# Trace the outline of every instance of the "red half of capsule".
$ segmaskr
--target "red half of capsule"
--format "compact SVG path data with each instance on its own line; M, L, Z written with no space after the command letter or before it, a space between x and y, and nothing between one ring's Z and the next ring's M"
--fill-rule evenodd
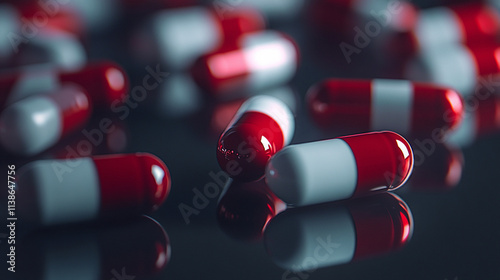
M266 164L273 155L284 147L284 138L283 133L277 122L267 115L259 112L251 112L244 113L234 125L222 134L218 142L217 151L217 160L222 169L226 172L233 178L245 181L253 181L261 178L264 174Z
M234 41L243 34L248 33L264 30L266 26L264 18L259 12L253 9L249 8L240 9L232 10L221 12L222 11L215 12L218 19L219 27L224 38L223 39L224 43Z
M372 102L373 90L372 86L373 80L347 80L329 79L311 88L308 94L308 105L312 118L317 124L326 129L338 129L351 132L362 131L371 131L375 128L370 127L373 107ZM410 135L429 135L437 128L448 130L455 128L461 121L463 114L463 105L461 97L456 91L430 84L412 83L413 90L412 107L411 112L406 112L411 115Z
M88 65L88 66L78 71L60 73L61 82L71 82L79 84L86 89L92 99L92 103L101 108L109 108L115 101L122 101L127 94L129 89L129 80L124 70L118 65L112 62L106 61Z
M357 166L357 181L356 190L353 196L361 196L379 189L383 190L391 190L396 189L405 183L412 171L413 167L413 153L410 144L400 135L386 130L385 132L360 134L351 136L339 137L349 145L354 155Z
M500 16L491 6L481 3L469 3L465 4L457 5L451 8L460 21L460 27L465 37L465 41L467 45L473 45L480 41L482 45L486 42L492 43L497 40L500 29Z
M170 190L171 180L169 170L161 160L151 154L139 153L130 155L102 156L94 157L94 161L99 178L101 194L101 213L105 213L111 215L118 213L147 213L157 209L165 200ZM120 170L118 173L113 170Z

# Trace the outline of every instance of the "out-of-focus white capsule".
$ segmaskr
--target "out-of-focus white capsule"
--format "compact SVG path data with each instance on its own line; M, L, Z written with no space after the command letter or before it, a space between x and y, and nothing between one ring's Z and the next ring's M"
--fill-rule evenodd
M50 147L55 144L62 138L82 126L90 118L91 106L87 93L76 87L70 86L64 87L56 93L29 97L12 104L2 111L0 118L0 143L8 152L19 155L30 156L34 155Z
M487 45L476 47L468 47L460 45L453 45L446 48L433 50L423 53L409 63L405 71L405 75L407 79L418 81L432 82L443 86L450 87L458 91L462 96L466 97L471 96L480 76L495 75L500 73L500 66L499 62L500 48L498 44Z
M182 69L191 65L198 56L213 50L224 42L231 42L242 34L265 29L265 21L259 13L251 9L236 8L219 15L213 10L201 7L189 7L163 11L154 15L143 30L138 33L132 40L132 48L139 59L155 60L159 58L169 67L175 69Z

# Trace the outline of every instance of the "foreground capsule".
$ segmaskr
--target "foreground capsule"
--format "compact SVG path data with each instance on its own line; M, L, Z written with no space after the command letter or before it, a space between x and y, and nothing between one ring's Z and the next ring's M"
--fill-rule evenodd
M413 83L409 81L401 80L349 80L329 79L311 88L308 94L308 105L312 116L316 123L325 128L334 129L350 129L356 131L370 131L391 130L406 136L424 135L429 137L436 128L447 131L457 126L463 117L463 104L460 96L456 91L430 84Z
M164 11L156 14L152 19L145 30L140 32L132 41L134 52L143 58L148 58L155 59L160 58L170 67L176 69L183 69L190 66L198 57L213 50L224 42L231 42L244 33L259 31L265 29L265 23L263 17L257 12L251 9L246 9L226 10L222 13L200 7L191 7Z
M258 90L288 82L296 72L298 61L298 49L294 41L284 34L273 31L266 31L242 35L235 43L226 44L219 49L211 53L204 55L195 62L191 69L191 73L197 84L204 89L216 95L220 95L227 94L235 90L241 91L246 90Z
M120 217L147 213L158 208L164 201L169 193L171 182L169 171L163 162L153 155L144 153L128 154L90 157L67 160L44 160L32 162L20 169L17 183L19 204L19 210L22 217L34 225L46 226L95 220L99 218Z
M306 272L318 268L343 264L366 258L378 256L399 250L410 241L413 233L413 220L411 211L404 201L392 194L386 193L345 203L332 203L313 206L288 209L271 220L268 225L264 234L266 250L273 261L281 267L288 270L282 279L293 279L292 274L298 271Z
M74 83L85 89L91 99L92 104L100 108L109 109L114 102L123 100L128 91L129 83L127 75L121 67L112 62L106 61L91 63L78 70L66 71L55 68L42 65L38 67L31 67L17 71L0 74L0 108L13 102L30 95L46 92L54 91L66 83Z
M500 65L496 62L500 48L497 44L492 45L483 45L479 47L470 47L459 45L450 46L444 49L432 50L423 53L418 57L409 63L405 71L405 77L410 80L431 82L457 90L462 96L467 97L472 95L478 82L478 77L482 76L493 75L500 73Z
M268 96L257 96L245 101L220 137L217 146L217 160L222 169L235 179L246 181L251 181L259 179L264 175L265 167L270 158L278 151L290 143L294 132L294 118L289 108L280 100L274 97Z
M12 154L28 156L34 155L54 145L61 139L82 126L86 123L90 116L92 109L89 99L86 93L77 87L71 86L65 86L56 93L29 97L21 100L9 106L1 112L0 119L0 145Z
M288 146L272 157L266 169L266 180L271 190L281 199L289 204L300 206L339 200L360 196L379 191L395 190L404 184L411 174L413 167L413 153L411 147L405 139L396 133L385 131L347 136L334 139Z

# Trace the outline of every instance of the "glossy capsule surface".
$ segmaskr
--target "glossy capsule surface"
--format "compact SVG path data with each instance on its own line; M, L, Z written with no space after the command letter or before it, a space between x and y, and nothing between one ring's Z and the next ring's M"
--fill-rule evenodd
M92 106L86 92L77 87L71 86L65 86L55 93L28 97L12 104L4 109L0 114L0 143L3 148L12 154L30 156L37 154L57 143L61 139L84 125L88 120L92 111Z
M329 129L341 129L361 132L387 130L394 131L406 136L424 135L429 136L436 129L447 131L458 126L462 119L464 110L462 100L459 94L454 90L430 84L416 83L404 80L352 80L330 79L320 83L309 90L308 97L308 107L314 121L322 127Z
M333 201L366 195L375 192L393 190L399 188L407 181L413 169L413 155L412 148L404 138L397 133L385 131L387 132L377 132L341 137L335 139L292 145L285 148L272 157L266 169L266 181L273 192L286 203L299 206Z
M44 226L95 220L100 218L123 217L147 213L157 209L165 200L170 190L171 181L169 170L159 158L150 154L142 153L124 154L89 157L66 160L43 160L32 162L19 170L18 192L19 210L22 216L34 224Z
M245 90L257 90L279 85L288 82L294 75L296 71L298 63L298 49L294 41L288 36L278 32L272 31L265 31L246 34L242 36L234 43L224 45L217 50L203 56L198 59L191 68L191 75L199 86L215 95L224 95L236 90L240 91Z
M274 97L268 96L257 96L245 101L220 137L217 146L217 159L220 166L228 175L237 180L252 181L261 178L264 174L265 167L269 159L278 151L290 143L292 137L294 132L294 118L289 108L280 100Z

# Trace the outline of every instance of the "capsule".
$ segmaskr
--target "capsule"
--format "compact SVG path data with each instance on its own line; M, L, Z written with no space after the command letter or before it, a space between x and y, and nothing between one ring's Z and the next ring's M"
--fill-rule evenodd
M168 264L171 254L171 247L168 235L165 230L158 222L147 216L141 216L127 221L113 222L85 228L79 227L66 228L62 231L55 229L36 231L19 240L16 255L17 264L16 269L16 274L20 275L20 279L61 280L68 279L69 275L78 275L84 279L102 280L119 279L146 279L161 272Z
M66 83L74 83L86 90L94 106L103 109L109 109L114 102L123 100L128 92L129 83L127 75L122 68L114 63L108 61L96 62L74 71L67 71L43 65L0 74L0 109L7 105L12 103L27 96L44 92L49 92L54 91Z
M358 131L370 131L391 130L406 136L424 135L429 136L437 128L447 131L459 125L463 115L463 104L460 96L456 91L430 84L415 83L404 80L351 80L329 79L311 88L308 94L308 104L309 110L315 122L325 128L333 129L337 128Z
M413 155L412 148L404 138L394 132L384 131L341 137L334 139L289 146L274 155L271 159L266 169L266 181L273 192L281 199L289 204L300 206L340 200L369 194L374 192L395 190L403 185L411 174L413 167Z
M344 264L397 251L409 243L413 235L414 225L412 214L406 203L400 198L393 194L386 193L344 203L334 203L289 209L280 214L270 221L264 234L264 242L266 250L274 263L288 271L283 274L283 279L292 279L294 274L301 275L299 271L306 271L324 267Z
M73 86L68 86L53 94L28 97L9 106L0 114L0 143L7 151L15 155L32 156L54 145L61 139L82 126L86 123L90 116L92 109L89 99L85 91Z
M43 226L90 221L102 218L116 218L147 213L157 209L164 201L169 193L171 182L169 171L163 162L153 155L144 153L136 153L79 158L70 160L45 160L35 161L25 166L20 169L17 183L20 215L33 225Z
M141 59L156 54L153 59L161 58L169 67L176 69L183 69L189 67L198 57L215 49L224 42L231 42L244 33L259 31L265 29L265 23L261 14L252 9L236 9L220 11L208 9L200 7L189 7L177 9L167 10L156 14L145 29L133 37L132 47Z
M497 62L497 57L500 50L499 45L486 45L478 47L470 47L459 45L453 45L443 49L434 50L423 53L408 64L405 71L406 79L418 81L432 82L444 86L453 88L459 92L463 97L468 97L472 95L475 87L478 82L478 77L483 76L492 75L500 73L500 66Z
M263 178L257 182L245 183L229 180L227 182L222 195L217 205L217 220L220 227L225 233L234 238L249 242L257 241L261 240L268 222L278 214L286 209L286 204L274 195L267 186Z
M240 0L237 2L222 2L204 1L213 5L215 9L224 12L228 9L227 3L234 5L238 5L244 7L249 7L257 10L261 13L265 15L269 19L288 19L297 16L305 5L306 1L302 0Z
M294 132L294 117L290 110L283 102L276 98L269 96L257 96L245 101L220 137L217 146L217 160L222 169L230 175L234 179L246 181L252 181L261 178L264 174L265 167L269 159L278 151L290 143Z
M87 54L82 44L76 36L72 34L63 31L46 29L39 32L32 38L25 42L18 43L17 40L15 46L16 52L11 58L9 63L11 68L17 68L31 65L44 63L53 65L61 69L72 70L83 67L87 62Z
M418 19L414 28L408 35L408 42L409 52L414 53L452 44L460 44L473 45L479 42L482 44L489 43L493 43L497 40L500 33L500 14L492 7L483 3L470 3L445 7L438 7L421 11L418 16Z
M500 99L498 96L489 94L488 96L479 98L473 98L468 104L473 110L466 111L462 124L449 135L445 138L446 142L455 146L464 147L471 145L477 140L490 134L495 133L500 131Z
M284 34L273 31L265 31L256 33L246 34L240 37L235 44L226 45L218 50L200 57L194 64L191 69L191 73L196 82L204 89L215 95L226 95L234 91L257 90L286 83L293 77L296 71L298 62L298 49L293 40Z

